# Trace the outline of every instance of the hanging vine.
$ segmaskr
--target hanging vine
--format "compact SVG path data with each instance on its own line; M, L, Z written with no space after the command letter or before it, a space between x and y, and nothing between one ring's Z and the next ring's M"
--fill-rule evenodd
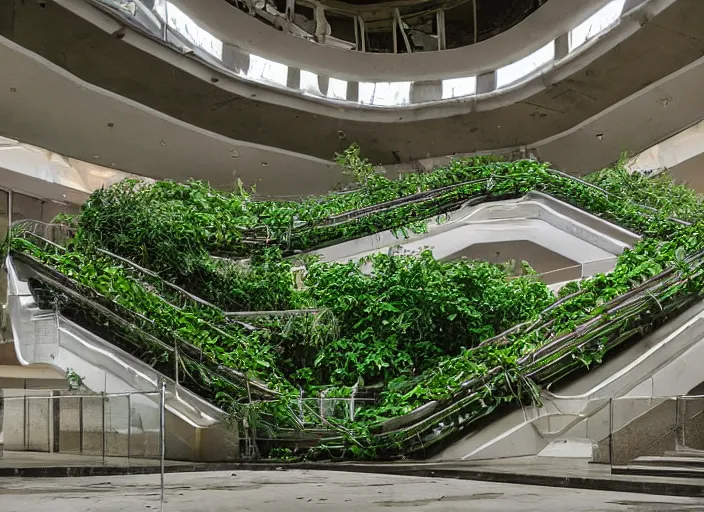
M503 162L488 158L462 159L428 173L409 174L392 181L376 173L353 146L338 158L356 181L349 190L296 202L258 201L241 188L233 192L218 191L201 182L143 184L132 179L94 193L76 216L57 219L73 233L64 245L52 243L28 229L16 229L9 245L12 256L32 270L32 291L44 307L58 306L62 313L168 374L179 366L183 384L228 410L259 424L273 438L280 429L326 428L331 436L306 453L308 457L381 458L425 453L502 406L539 401L539 389L559 381L577 369L597 365L612 348L644 335L699 298L704 280L701 198L665 177L650 179L628 174L621 168L607 169L582 182L533 161ZM357 263L322 263L300 252L391 229L401 238L425 231L427 223L465 204L520 197L531 191L544 192L644 235L634 248L620 255L614 271L567 285L557 299L529 268L521 277L512 276L509 267L477 261L437 262L429 251L414 255L375 255ZM348 397L355 393L368 400L353 414L325 417L301 397ZM305 268L305 275L296 277L295 268Z

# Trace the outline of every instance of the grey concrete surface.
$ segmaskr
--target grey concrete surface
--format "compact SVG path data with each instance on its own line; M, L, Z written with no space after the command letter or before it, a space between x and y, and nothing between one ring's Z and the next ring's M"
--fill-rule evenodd
M612 473L608 464L592 464L586 459L539 457L517 457L508 459L482 461L410 462L380 463L314 463L251 462L216 464L188 463L165 460L165 469L167 474L206 472L204 473L250 471L267 473L279 468L291 471L313 471L321 474L336 472L346 474L411 477L498 483L546 487L618 492L704 499L704 486L701 478L676 477L666 474L651 476ZM100 457L80 455L15 452L6 452L4 459L0 457L0 488L6 477L49 478L98 477L159 474L158 460L106 457L104 462Z
M399 462L388 464L360 463L347 463L342 465L349 471L380 473L408 476L459 479L467 480L567 488L662 495L704 498L704 481L698 478L672 478L665 475L655 476L636 476L625 474L612 474L610 464L593 464L587 459L559 457L529 456L488 460L466 461L453 461Z
M372 511L376 510L441 511L447 512L464 510L541 512L550 511L594 512L607 511L639 512L670 511L704 511L704 500L596 491L571 490L484 482L461 481L411 477L353 474L294 470L288 471L254 472L185 473L166 476L164 512L251 511ZM14 478L0 479L0 509L4 512L77 512L98 510L105 512L152 510L159 508L159 475L144 476L98 477L29 480Z
M5 450L0 461L0 468L29 468L60 467L68 468L92 466L97 467L105 465L116 467L157 467L160 463L159 458L130 457L132 458L106 456L104 460L100 455L94 455L59 453L33 452ZM166 467L189 465L189 463L165 460ZM3 482L0 478L0 489Z

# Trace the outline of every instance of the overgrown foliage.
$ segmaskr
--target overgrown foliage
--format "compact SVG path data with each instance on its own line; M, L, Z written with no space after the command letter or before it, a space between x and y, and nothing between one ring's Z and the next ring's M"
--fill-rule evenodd
M407 174L394 181L375 173L354 146L339 158L356 180L351 190L296 202L258 201L241 188L233 192L217 191L200 182L143 184L131 180L93 194L75 219L61 219L76 230L64 249L22 232L11 242L14 254L39 270L34 293L48 292L64 313L96 330L111 325L104 335L131 342L132 352L161 368L180 363L192 388L224 406L255 401L258 416L273 425L301 428L320 419L296 406L302 396L349 396L357 387L377 399L360 410L354 420L324 422L341 435L310 456L381 458L424 451L506 403L537 400L538 387L554 383L576 369L598 363L609 349L646 333L698 298L702 287L700 197L663 177L651 179L630 175L621 168L605 170L582 182L531 161L501 162L490 159L462 159L428 173ZM425 231L427 219L437 219L463 204L520 197L533 190L547 193L642 234L644 239L619 257L615 271L563 287L559 301L532 273L514 279L503 266L464 260L448 263L435 260L429 250L415 256L378 254L359 263L323 263L301 252L385 230L395 230L399 237ZM93 296L105 309L91 313L70 290ZM435 400L424 412L403 416Z

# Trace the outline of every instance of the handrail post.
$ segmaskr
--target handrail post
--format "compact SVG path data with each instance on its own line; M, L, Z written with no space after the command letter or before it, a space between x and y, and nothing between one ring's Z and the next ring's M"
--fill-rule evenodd
M162 378L160 393L160 414L159 431L160 453L160 511L163 510L164 496L164 484L165 462L165 409L166 387L166 382Z
M353 387L352 390L350 398L349 407L349 416L351 421L354 421L355 415L355 397L357 393L358 390L359 380L358 380Z
M105 465L106 445L106 428L105 415L106 395L104 391L101 394L101 400L102 422L102 446L101 450L102 454L102 464Z
M131 394L127 394L127 424L128 422L127 429L127 454L128 466L130 465L131 449L132 422Z

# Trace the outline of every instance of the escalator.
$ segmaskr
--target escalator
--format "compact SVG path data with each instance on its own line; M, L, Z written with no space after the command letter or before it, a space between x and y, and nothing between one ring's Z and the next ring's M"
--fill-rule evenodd
M187 375L185 361L196 362L214 378L245 384L256 401L275 398L277 393L235 370L204 360L202 350L186 342L171 347L136 327L136 314L99 295L24 253L13 251L7 259L9 302L17 359L23 364L45 363L63 372L79 374L84 387L94 392L119 393L156 391L164 381L167 388L167 457L186 460L228 460L242 456L243 439L252 435L232 427L227 413L202 396L212 396ZM641 393L646 382L668 380L668 367L695 350L702 350L698 343L704 330L704 305L698 303L637 343L628 346L606 362L557 390L543 390L541 404L496 415L465 427L466 413L455 405L432 402L405 416L387 421L381 432L396 433L428 423L450 410L447 420L426 431L425 443L430 437L445 438L439 449L426 455L439 460L475 459L540 454L604 458L603 441L609 437L608 406L610 398ZM577 279L612 269L617 255L638 240L639 236L545 194L531 193L519 199L463 206L449 213L447 218L430 225L427 233L412 236L399 245L389 231L337 244L316 252L327 261L345 261L381 251L412 249L432 244L440 249L439 257L450 256L458 250L457 240L465 239L464 247L482 240L482 232L510 238L531 225L536 232L550 233L546 240L554 241L553 251L570 244L592 258L583 259ZM24 220L15 231L42 243L60 246L67 239L62 227ZM279 436L297 445L314 446L317 439L336 434L322 423L314 428L301 421L300 430ZM152 361L129 338L158 345L170 354L168 360ZM535 365L534 375L560 373L559 365L540 366ZM159 406L154 399L145 397L133 406L147 411ZM202 300L166 282L183 301ZM139 272L149 272L123 259L122 263ZM315 407L323 409L325 398L316 400ZM143 417L156 417L145 411ZM449 240L454 246L442 246Z
M218 427L226 417L225 412L192 392L178 382L178 375L172 372L167 375L67 317L57 308L48 309L37 303L29 283L39 281L56 283L48 271L22 262L22 257L8 256L6 263L8 279L8 305L17 360L23 365L48 365L63 373L78 376L81 390L110 395L130 395L130 410L111 415L111 430L128 438L129 427L134 428L134 418L140 418L139 428L152 434L155 448L159 430L159 391L163 382L166 387L165 457L177 460L205 461L229 459L237 456L236 433ZM222 446L231 446L229 453ZM234 436L235 441L223 443ZM69 289L63 288L64 293L72 293Z

